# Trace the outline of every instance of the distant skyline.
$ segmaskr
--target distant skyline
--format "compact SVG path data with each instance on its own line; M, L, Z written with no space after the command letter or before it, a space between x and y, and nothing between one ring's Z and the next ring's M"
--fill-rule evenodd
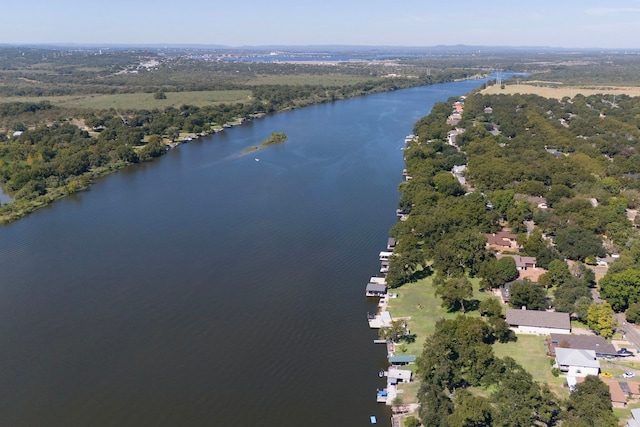
M298 0L246 0L242 2L194 0L113 0L105 2L31 0L6 2L3 7L0 43L19 44L187 44L224 45L232 47L276 45L347 45L392 46L476 45L493 46L543 46L573 48L599 48L640 49L640 0L540 0L528 2L509 0L460 0L452 2L422 0L380 1L323 0L310 3Z

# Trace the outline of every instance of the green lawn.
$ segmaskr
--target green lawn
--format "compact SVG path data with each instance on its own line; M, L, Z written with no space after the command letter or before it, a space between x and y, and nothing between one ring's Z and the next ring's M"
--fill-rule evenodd
M531 335L518 335L516 342L494 344L494 352L497 357L503 358L508 355L515 360L530 373L531 373L535 381L549 384L555 393L562 397L568 396L568 389L563 387L567 380L563 377L554 377L551 372L552 367L551 362L553 359L547 355L544 337Z
M442 318L454 318L460 313L449 313L440 306L441 302L440 298L435 296L430 277L414 283L404 285L400 288L390 291L398 294L398 298L390 299L388 310L394 319L402 317L411 317L407 322L412 334L417 334L416 342L398 346L397 355L402 353L420 355L427 337L435 331L435 323ZM502 344L497 342L494 346L494 351L497 357L510 356L531 373L534 379L539 382L548 383L557 395L564 397L568 395L568 390L562 386L566 380L562 377L554 377L551 372L551 359L546 353L544 338L539 336L519 335L517 342ZM478 291L478 279L472 279L474 290L474 299L481 300L495 297L490 293ZM471 316L479 315L478 311L466 312Z
M397 289L392 289L390 293L397 293L399 297L390 299L388 310L393 318L410 317L407 323L412 334L416 334L416 341L410 344L404 343L400 348L406 349L405 353L417 355L421 354L426 337L435 332L435 323L442 318L455 318L461 312L449 313L441 307L441 299L435 296L431 276L417 282L406 284ZM473 299L482 300L494 297L489 293L477 291L479 279L471 279L474 289ZM478 311L467 312L468 316L478 315Z

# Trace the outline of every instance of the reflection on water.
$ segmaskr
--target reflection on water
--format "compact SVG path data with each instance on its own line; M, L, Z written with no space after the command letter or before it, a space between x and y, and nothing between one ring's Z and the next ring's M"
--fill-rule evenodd
M394 222L403 162L401 147L415 120L427 113L435 101L468 91L480 82L475 81L398 91L281 113L180 147L156 162L126 169L99 181L88 191L58 202L0 230L0 424L14 426L117 426L142 425L165 426L355 426L368 424L370 415L376 415L381 425L389 425L389 410L375 402L375 391L385 383L376 373L386 365L384 349L371 343L377 334L367 328L366 312L375 310L375 303L364 298L365 283L379 269L377 254L386 245L387 231ZM251 156L237 156L245 147L258 144L275 131L287 133L288 142L259 151L260 163Z

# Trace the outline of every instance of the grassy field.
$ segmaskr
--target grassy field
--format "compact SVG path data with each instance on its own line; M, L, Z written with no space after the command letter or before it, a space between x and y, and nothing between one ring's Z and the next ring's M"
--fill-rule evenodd
M0 102L39 102L47 100L54 104L62 107L88 109L107 109L112 108L124 110L131 109L162 109L170 106L177 107L186 104L200 106L228 103L244 102L250 99L251 90L225 90L223 91L201 91L165 92L166 99L155 99L153 93L116 94L112 95L95 94L81 95L30 97L10 97L0 98Z
M555 82L548 82L537 84L514 84L506 85L503 90L497 85L490 86L481 92L485 94L506 94L510 95L518 93L523 94L534 94L549 98L561 99L566 96L571 97L580 94L587 96L597 94L625 94L631 96L640 96L640 87L606 86L586 86L582 87L576 86L565 86L559 85Z
M421 354L426 337L434 332L436 322L442 318L456 318L460 313L449 313L441 307L441 299L435 296L430 277L414 283L409 283L394 291L398 293L398 298L390 299L388 310L394 319L411 317L407 322L412 334L417 334L416 342L408 344L403 344L406 354ZM481 300L491 298L492 294L478 291L478 279L471 279L474 289L474 299ZM478 315L478 311L466 313L472 315Z
M421 355L426 337L433 333L435 329L435 323L442 318L455 318L460 313L449 313L440 306L441 302L440 298L435 296L430 277L417 282L405 285L393 292L398 292L398 298L390 299L388 310L394 319L401 318L409 318L407 322L411 333L417 335L416 341L409 344L405 343L398 346L397 354L406 354ZM499 343L494 344L494 350L497 357L510 356L531 373L536 381L549 384L554 392L562 397L567 397L568 391L563 386L565 379L561 377L554 377L551 372L550 359L547 355L543 337L536 336L520 335L517 342L503 344ZM474 299L481 300L495 297L490 293L478 291L478 279L472 279L474 290ZM408 397L412 391L407 390L404 395L405 402L411 402ZM467 312L467 315L475 316L479 315L478 311Z
M504 343L497 343L493 345L496 356L502 358L509 355L528 371L536 381L549 384L553 391L558 395L564 398L568 396L568 390L563 386L566 382L565 377L554 377L551 372L552 367L551 362L552 358L547 355L544 337L529 335L518 335L518 339L516 342Z
M298 75L266 75L251 79L246 83L252 85L281 85L285 84L292 85L313 85L336 86L342 86L351 85L372 80L374 77L360 76L354 76L339 74L300 74Z

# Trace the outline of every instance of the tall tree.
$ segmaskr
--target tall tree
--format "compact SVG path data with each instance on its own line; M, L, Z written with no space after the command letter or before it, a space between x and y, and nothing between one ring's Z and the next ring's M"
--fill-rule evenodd
M546 296L544 288L538 284L539 283L523 281L525 282L515 282L511 284L510 291L510 305L515 308L519 308L525 306L530 310L542 310L546 309Z
M631 269L607 275L601 279L599 284L602 297L606 299L614 310L618 312L626 310L629 304L640 302L640 269Z
M611 306L608 302L603 302L601 303L594 303L589 307L587 315L587 323L590 329L591 329L597 334L609 339L613 334L615 325L614 312Z
M443 277L434 277L435 293L436 295L442 297L442 306L449 311L455 311L459 309L464 313L465 311L465 301L473 296L473 290L471 282L465 277L457 277L446 279Z
M488 399L481 396L476 396L465 389L460 389L455 392L454 398L455 408L452 414L448 416L448 422L451 427L488 427L493 426L493 409Z
M611 397L608 386L595 376L587 376L584 382L578 383L567 401L567 408L563 418L565 421L562 426L579 427L614 427L618 426L618 421L612 410Z

